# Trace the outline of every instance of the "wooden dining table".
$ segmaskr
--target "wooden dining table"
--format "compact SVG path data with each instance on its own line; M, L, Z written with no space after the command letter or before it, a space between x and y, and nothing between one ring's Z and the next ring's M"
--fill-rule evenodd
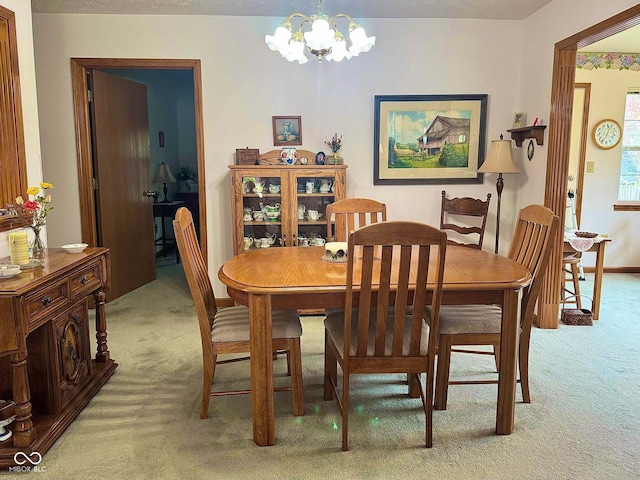
M272 331L271 309L340 307L345 305L346 277L346 264L324 261L324 247L273 247L248 251L232 258L223 264L218 273L219 280L225 285L231 298L237 303L248 306L250 313L250 342L253 437L255 443L260 446L274 445L276 441L274 411ZM496 434L510 435L514 428L520 290L531 282L531 274L526 268L508 258L484 251L452 245L447 247L442 304L497 304L503 306L496 419Z

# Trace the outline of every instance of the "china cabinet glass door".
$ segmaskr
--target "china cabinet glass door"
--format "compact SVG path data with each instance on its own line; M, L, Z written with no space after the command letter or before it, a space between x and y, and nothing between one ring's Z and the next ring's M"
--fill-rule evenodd
M295 207L296 217L293 223L293 228L295 244L300 247L325 245L327 237L327 231L326 206L336 200L336 180L335 171L310 170L297 172L294 177L295 199Z
M257 172L264 175L249 175L245 174L241 177L242 185L242 212L243 250L248 250L258 248L268 248L282 246L286 238L284 226L286 220L283 216L282 193L283 183L279 171L275 170L270 172Z

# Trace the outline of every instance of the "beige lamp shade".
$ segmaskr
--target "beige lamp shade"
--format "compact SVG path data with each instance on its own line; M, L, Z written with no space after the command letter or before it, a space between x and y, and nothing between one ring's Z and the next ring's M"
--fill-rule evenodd
M520 169L515 162L512 151L512 140L492 140L489 150L484 162L478 170L479 173L520 173Z
M153 179L153 183L171 183L176 182L176 178L174 177L168 164L162 162L157 168Z

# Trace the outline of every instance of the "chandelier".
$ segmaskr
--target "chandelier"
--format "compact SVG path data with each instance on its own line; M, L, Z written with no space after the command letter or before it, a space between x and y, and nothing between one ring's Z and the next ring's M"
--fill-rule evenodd
M277 28L273 36L265 35L265 42L270 49L278 52L289 62L297 61L301 64L307 63L308 59L304 52L306 48L309 52L317 57L319 64L323 59L339 62L369 51L375 43L376 36L367 37L364 28L348 15L340 13L330 17L322 13L322 0L317 0L317 13L309 16L299 13L293 13ZM343 18L349 20L348 29L350 45L347 49L347 42L344 35L338 30L336 20ZM300 23L297 31L293 34L292 19L299 19Z

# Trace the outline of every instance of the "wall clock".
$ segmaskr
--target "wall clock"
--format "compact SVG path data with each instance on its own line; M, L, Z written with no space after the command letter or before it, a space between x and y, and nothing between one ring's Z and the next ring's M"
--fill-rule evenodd
M612 119L604 119L598 122L597 122L592 131L592 139L596 146L605 150L613 148L618 145L621 139L621 127L619 123Z

